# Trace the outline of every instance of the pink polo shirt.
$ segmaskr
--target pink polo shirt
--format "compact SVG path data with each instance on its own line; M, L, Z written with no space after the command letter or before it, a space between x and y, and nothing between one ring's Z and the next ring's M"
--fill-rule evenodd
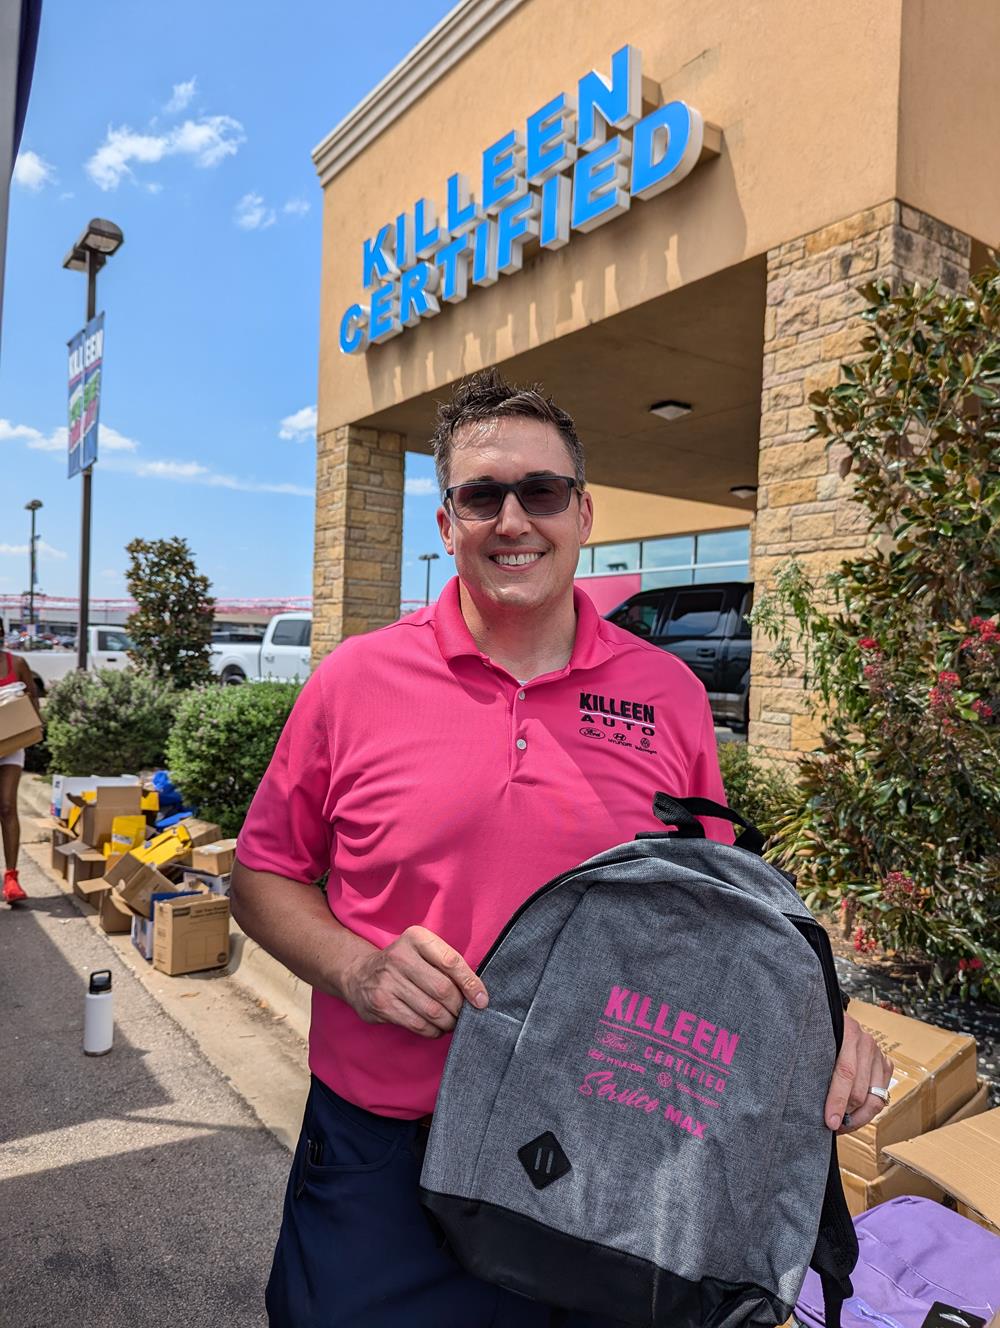
M460 611L457 577L447 585L437 603L378 631L345 640L312 674L290 716L240 835L237 855L247 867L310 883L329 870L327 897L340 923L381 949L414 924L440 934L476 968L511 914L543 883L599 852L661 826L650 809L655 791L724 801L711 714L703 685L680 660L601 619L588 596L576 591L577 633L569 665L522 685L477 649ZM450 1039L425 1040L397 1026L366 1024L346 1003L314 990L310 1039L310 1069L333 1090L364 1109L410 1119L432 1111ZM732 843L732 829L727 822L705 820L708 835Z

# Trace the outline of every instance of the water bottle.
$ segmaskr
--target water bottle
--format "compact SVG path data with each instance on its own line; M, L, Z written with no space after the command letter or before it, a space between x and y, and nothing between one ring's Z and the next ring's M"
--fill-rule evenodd
M113 1034L112 974L110 969L92 971L89 980L89 988L85 997L84 1038L83 1050L86 1055L97 1056L106 1054L112 1050Z

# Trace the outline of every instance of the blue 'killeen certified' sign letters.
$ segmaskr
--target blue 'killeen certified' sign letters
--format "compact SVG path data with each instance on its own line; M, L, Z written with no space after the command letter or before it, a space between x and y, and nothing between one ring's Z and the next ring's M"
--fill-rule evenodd
M346 308L339 325L340 351L349 354L362 352L439 313L442 301L456 304L466 298L470 286L488 286L521 268L523 244L535 236L542 248L555 250L567 244L573 231L588 232L627 211L633 198L647 200L682 181L700 160L706 129L701 114L682 101L673 101L642 117L641 52L628 44L612 55L610 80L593 70L579 80L576 100L562 92L527 118L525 133L513 129L483 152L481 195L477 201L461 172L448 177L444 218L439 222L433 202L422 199L363 243L362 283L369 300ZM608 140L607 127L620 131L632 129L631 142L619 133Z

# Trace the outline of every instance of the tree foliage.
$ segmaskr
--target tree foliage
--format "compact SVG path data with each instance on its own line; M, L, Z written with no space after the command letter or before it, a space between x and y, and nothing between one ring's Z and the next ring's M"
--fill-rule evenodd
M212 676L210 665L210 645L215 603L208 578L198 573L188 542L178 537L158 540L135 539L125 548L131 559L125 582L137 605L137 611L129 617L125 627L135 644L130 656L139 667L181 689L209 681Z
M104 669L94 672L74 671L52 686L45 703L46 735L51 770L68 775L117 775L155 768L163 759L175 701L171 688L141 671Z
M869 303L863 359L843 367L839 384L812 396L817 434L846 447L840 475L855 475L853 500L865 507L874 533L870 545L818 588L798 563L786 564L752 618L775 642L779 663L803 651L807 684L819 690L826 725L822 746L800 762L798 807L783 820L776 854L795 868L811 902L839 902L849 917L859 951L877 947L930 960L931 983L1000 1001L1000 334L1000 270L991 267L959 298L916 287L894 295L884 283L862 288ZM817 589L830 597L832 613L817 604Z
M198 807L201 816L220 825L225 836L237 835L257 788L267 768L278 739L301 688L295 683L261 682L239 687L209 687L193 690L180 699L169 738L168 761L171 777L188 802Z

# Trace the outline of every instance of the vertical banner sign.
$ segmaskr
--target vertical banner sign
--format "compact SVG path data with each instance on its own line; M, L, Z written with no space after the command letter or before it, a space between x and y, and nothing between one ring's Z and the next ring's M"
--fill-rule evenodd
M92 319L69 343L68 378L69 402L69 423L68 440L70 477L94 464L97 459L99 412L103 359L104 312Z

